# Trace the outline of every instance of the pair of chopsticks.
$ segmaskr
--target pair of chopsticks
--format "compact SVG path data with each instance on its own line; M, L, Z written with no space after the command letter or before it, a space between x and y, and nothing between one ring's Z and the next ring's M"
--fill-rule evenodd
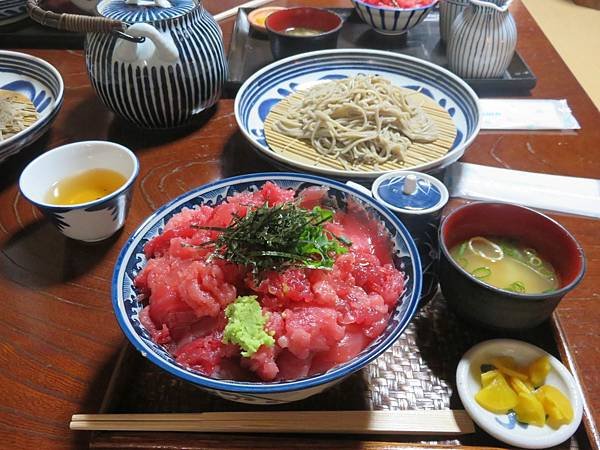
M252 0L242 4L238 6L225 11L214 15L214 18L217 22L233 16L237 14L238 10L241 8L254 8L259 7L272 2L273 0Z
M347 434L390 434L435 435L457 435L475 432L473 423L464 410L419 410L417 411L280 411L258 412L215 412L183 414L73 414L70 426L72 430L164 431L239 433L324 433Z

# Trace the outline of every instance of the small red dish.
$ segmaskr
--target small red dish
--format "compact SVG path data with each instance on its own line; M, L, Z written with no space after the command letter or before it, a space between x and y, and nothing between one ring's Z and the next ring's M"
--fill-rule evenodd
M278 59L300 53L311 51L328 49L336 47L339 32L343 24L343 20L333 12L323 9L308 7L300 7L281 10L271 13L264 22L270 39L273 56ZM318 33L309 35L291 35L286 32L293 28L299 28L313 30Z

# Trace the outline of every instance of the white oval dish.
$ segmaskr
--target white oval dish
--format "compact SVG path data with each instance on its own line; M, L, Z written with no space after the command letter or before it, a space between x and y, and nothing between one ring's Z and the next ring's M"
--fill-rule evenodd
M476 345L467 351L457 366L456 379L458 392L464 408L474 421L485 431L497 439L514 446L532 449L548 448L562 443L574 434L582 420L583 406L581 395L578 387L572 375L560 361L540 348L522 341L507 339L497 339L486 341ZM475 401L475 394L481 389L480 376L480 365L489 363L491 358L501 356L510 356L520 365L525 365L544 355L549 357L551 370L546 379L546 384L554 386L569 398L574 412L574 416L572 422L556 430L547 425L541 427L520 424L512 417L506 414L495 414L486 410Z

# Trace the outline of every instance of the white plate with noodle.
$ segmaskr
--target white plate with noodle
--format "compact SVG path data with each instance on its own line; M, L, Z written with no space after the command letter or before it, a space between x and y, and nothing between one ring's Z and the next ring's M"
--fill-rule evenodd
M38 139L48 130L59 111L63 101L64 91L63 79L57 69L42 59L24 53L0 50L0 90L4 93L0 98L0 124L0 162L17 153ZM8 103L6 94L11 92L28 103L27 107L35 108L36 118L32 122L21 115L22 111ZM2 133L2 130L10 130L10 133Z
M272 63L254 74L240 88L235 101L235 116L241 131L258 152L279 167L305 172L310 172L346 179L373 179L388 171L385 165L377 161L370 165L355 162L354 157L365 153L364 148L339 167L312 161L270 148L265 135L265 122L272 108L288 96L312 88L318 84L359 76L377 76L394 86L415 91L428 97L428 101L446 111L456 129L456 134L447 153L425 162L412 161L398 168L430 172L443 168L460 158L480 129L478 97L465 82L441 67L423 60L405 55L382 51L353 49L339 49L305 53ZM339 157L339 149L334 149L330 155L327 151L320 152L327 157ZM423 139L423 132L427 129L420 126L415 130ZM331 141L326 138L320 145L331 148ZM418 114L417 120L422 126L423 118ZM401 153L394 145L389 146L397 153Z

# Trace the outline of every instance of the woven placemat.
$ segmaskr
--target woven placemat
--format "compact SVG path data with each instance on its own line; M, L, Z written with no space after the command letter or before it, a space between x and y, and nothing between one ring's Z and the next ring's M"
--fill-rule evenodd
M264 407L230 402L211 395L192 385L171 376L143 358L132 349L128 351L128 356L116 370L119 375L119 386L110 395L102 412L119 413L142 413L274 410L418 410L462 409L461 404L455 389L455 369L462 355L473 345L487 339L509 336L499 333L493 333L473 327L461 321L449 309L439 293L418 312L404 333L392 347L364 369L324 393L299 402ZM556 346L548 325L544 324L536 329L510 337L529 341L557 356ZM402 436L402 440L444 444L487 445L504 446L479 430L476 435L467 435L451 440L435 440ZM558 448L575 450L579 448L577 439L573 438Z

